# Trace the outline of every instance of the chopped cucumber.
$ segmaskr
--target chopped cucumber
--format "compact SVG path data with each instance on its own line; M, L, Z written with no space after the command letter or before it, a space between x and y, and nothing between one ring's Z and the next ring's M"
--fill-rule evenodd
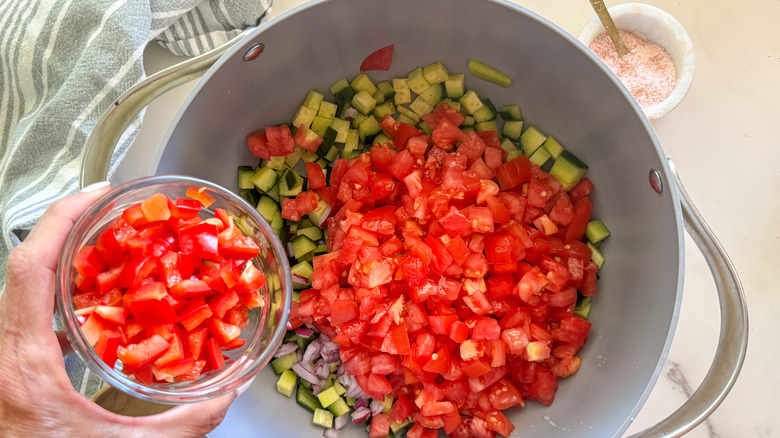
M281 220L281 211L279 206L276 201L269 197L264 195L259 200L256 208L263 218L270 223L278 216Z
M283 371L277 382L277 391L283 395L290 398L292 394L296 387L298 378L295 373L288 369Z
M585 244L591 249L591 260L597 265L599 270L602 269L605 262L605 258L599 248L589 242Z
M494 131L498 132L498 128L497 121L495 120L488 120L490 121L486 121L480 122L474 125L474 127L478 132L481 131Z
M296 399L297 403L312 412L323 409L319 401L313 394L311 390L303 386L304 381L300 381L302 382L298 385L298 389L296 393Z
M351 102L352 106L361 113L365 115L371 114L374 108L377 104L377 101L369 93L364 90L361 90L353 97Z
M383 81L376 84L377 90L376 95L378 94L382 96L384 100L388 100L394 97L395 93L396 93L394 88L390 81Z
M435 107L444 99L445 95L444 87L439 83L432 85L417 97L423 100L431 106Z
M300 228L296 231L296 235L305 235L311 239L311 240L316 241L322 239L323 237L322 229L317 226L308 226L310 227Z
M315 90L309 90L304 100L303 105L305 107L316 112L320 109L321 103L323 102L324 98L323 94Z
M375 107L372 113L376 119L381 121L385 116L389 115L391 116L396 113L395 107L392 101L387 101Z
M398 112L401 116L404 116L412 120L414 124L419 123L421 120L420 116L413 111L405 107L401 106L397 106L396 108ZM400 122L400 117L399 120Z
M537 149L529 158L531 162L541 167L552 157L550 153L543 145Z
M361 91L365 91L370 97L376 92L377 88L370 78L364 73L359 73L350 83L351 88L353 89L355 93L359 93Z
M426 80L424 76L422 67L418 67L410 72L406 78L406 82L409 88L415 93L419 95L430 87L430 83Z
M258 168L253 174L250 178L250 182L260 191L266 193L273 189L276 184L278 179L278 175L275 170L268 167L264 168Z
M605 239L610 236L609 230L601 220L593 220L588 223L586 227L585 234L588 240L592 245L596 246Z
M480 107L475 111L472 114L476 122L479 123L495 119L495 108L492 103L489 99L485 99Z
M248 189L252 189L255 187L251 180L251 178L254 173L254 169L250 166L238 166L237 176L238 188L242 190Z
M274 371L277 375L281 374L285 371L291 369L297 359L296 351L294 351L282 357L273 359L271 362L271 366Z
M338 400L340 397L336 390L331 386L331 387L324 389L317 394L317 398L322 406L326 408Z
M470 73L476 77L506 88L510 86L512 82L512 78L495 68L482 62L473 59L469 59L468 66Z
M291 169L285 169L280 177L279 186L279 195L287 197L293 197L298 195L303 190L304 180L298 173Z
M502 129L502 135L510 139L515 141L519 141L522 133L523 124L523 120L505 120Z
M251 205L256 205L259 200L260 196L259 192L253 188L251 189L241 189L238 194L244 199Z
M330 411L335 417L339 417L343 415L348 414L351 410L350 406L346 402L344 398L340 397L337 400L327 407L328 411Z
M409 106L409 109L419 116L433 112L434 106L425 101L421 96L417 96Z
M310 280L313 273L313 268L311 264L307 261L302 261L290 267L290 272Z
M293 239L290 243L293 249L295 259L299 259L303 256L313 251L317 246L311 239L304 235L300 235Z
M318 408L314 410L313 419L313 423L319 426L326 428L332 428L333 426L334 415L328 410Z
M447 80L449 76L449 74L446 68L441 61L438 61L423 67L422 72L424 78L428 83L432 85L441 83Z
M557 159L561 153L564 149L562 145L552 136L548 136L543 145L551 154L552 158Z
M285 156L275 156L268 160L263 160L261 167L267 167L276 170L282 170L285 165Z
M448 98L453 99L458 99L464 95L466 91L465 88L465 75L462 73L458 73L456 74L450 74L445 82L444 82L447 95Z
M464 95L459 98L459 102L460 102L464 111L468 114L472 115L483 106L483 104L478 95L472 90L468 90Z
M499 113L504 120L507 121L511 120L514 121L522 121L523 119L521 110L519 105L513 104L511 105L507 105L503 107L499 110Z
M578 182L584 175L588 168L589 167L573 154L566 150L565 149L554 162L552 167L549 173L557 178L564 186L564 188L569 188Z
M379 123L374 115L370 115L360 122L358 129L359 138L364 140L373 138L377 134L381 131L381 127Z
M349 82L344 78L342 78L331 86L330 90L339 106L342 107L350 102L355 93Z
M331 118L335 118L339 106L334 103L329 102L323 100L320 105L317 115L322 117Z
M539 129L534 126L529 126L523 133L520 138L520 142L523 152L530 157L544 142L547 138Z
M589 317L591 310L591 297L581 297L577 302L574 309L573 313L574 315L587 320Z
M395 92L394 98L394 102L395 106L409 104L412 100L411 95L411 91L409 87L405 78L394 78L392 81L392 85Z

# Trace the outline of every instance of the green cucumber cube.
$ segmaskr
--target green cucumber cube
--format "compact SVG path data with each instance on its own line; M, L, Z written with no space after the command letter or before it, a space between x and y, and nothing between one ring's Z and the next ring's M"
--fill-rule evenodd
M298 378L295 373L288 369L283 371L277 382L277 391L283 395L290 398L292 394L296 387Z

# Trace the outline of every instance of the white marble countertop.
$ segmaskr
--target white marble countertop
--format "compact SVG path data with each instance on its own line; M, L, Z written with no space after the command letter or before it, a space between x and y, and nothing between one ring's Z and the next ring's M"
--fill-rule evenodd
M692 38L696 54L696 75L689 93L677 110L652 123L667 155L673 159L691 197L732 258L743 284L750 311L750 337L747 358L737 384L721 406L711 417L687 435L692 438L713 437L780 437L780 379L775 368L780 361L780 296L774 277L780 262L780 205L773 202L780 187L780 71L780 29L776 21L780 13L779 0L754 0L748 3L725 0L698 2L671 0L645 0L677 17ZM637 432L665 417L683 403L699 384L709 368L718 339L719 311L715 288L706 264L687 235L685 285L678 327L664 371L647 402L626 434ZM149 167L149 149L159 144L178 107L192 87L192 83L170 92L148 107L143 129L117 172L120 179L139 176ZM594 14L588 1L581 0L514 0L576 35ZM148 74L181 60L153 44L146 52L145 63ZM275 0L272 17L303 1L299 0ZM622 2L607 2L608 7Z

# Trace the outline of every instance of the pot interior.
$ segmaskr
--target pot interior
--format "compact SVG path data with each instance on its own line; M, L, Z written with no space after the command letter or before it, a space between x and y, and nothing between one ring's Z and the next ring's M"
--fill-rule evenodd
M522 108L525 121L552 135L590 166L587 174L595 184L593 217L603 219L613 235L601 246L606 258L591 312L592 331L581 353L582 365L575 375L561 381L555 402L549 408L533 401L506 413L515 425L515 437L617 437L626 429L652 388L665 358L675 326L682 287L682 230L676 192L662 151L648 122L616 79L577 40L540 16L513 4L490 0L361 0L332 0L305 4L270 21L223 57L194 89L169 132L161 150L156 174L175 173L195 176L235 189L237 165L256 165L257 160L248 153L245 134L268 125L288 122L309 89L325 91L339 79L354 77L364 57L382 46L395 44L395 54L390 72L369 72L374 81L406 76L413 68L441 60L450 71L467 74L467 87L492 100L496 107L516 103ZM253 387L234 404L222 426L209 436L247 436L262 430L265 436L321 436L322 430L312 425L311 414L276 392L273 371L263 369ZM466 72L468 58L476 58L510 75L515 82L507 89L477 79ZM652 168L660 171L664 190L659 194L652 189L647 178ZM241 58L258 41L266 47L256 60L248 62ZM364 430L352 427L342 437L366 437Z

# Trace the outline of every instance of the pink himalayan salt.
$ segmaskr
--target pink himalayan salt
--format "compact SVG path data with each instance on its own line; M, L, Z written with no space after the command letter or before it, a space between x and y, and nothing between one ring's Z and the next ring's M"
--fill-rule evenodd
M609 35L605 33L600 35L588 46L618 77L643 109L660 103L670 95L675 86L677 74L673 61L667 52L660 46L650 41L638 32L619 30L619 34L629 50L627 54L619 58L616 49Z

